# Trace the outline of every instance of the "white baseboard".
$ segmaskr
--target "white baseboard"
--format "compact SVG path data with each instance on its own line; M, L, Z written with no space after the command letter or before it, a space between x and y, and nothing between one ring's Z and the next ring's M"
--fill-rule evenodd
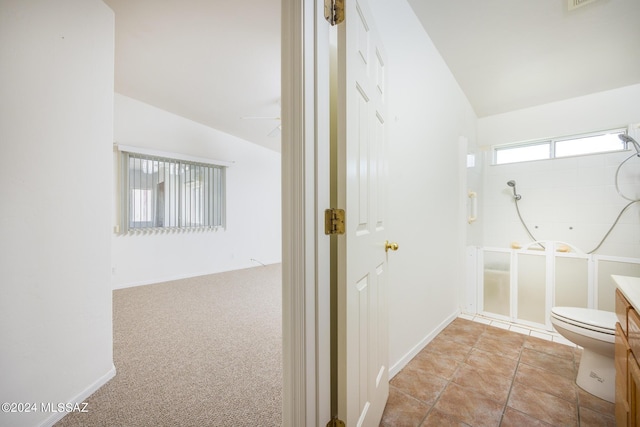
M163 277L158 277L151 279L139 281L131 282L124 283L114 284L112 288L114 290L124 289L134 287L150 285L179 280L202 276L210 274L215 274L227 271L216 271L212 273L203 272L180 275L167 276Z
M460 313L460 309L456 311L442 321L437 327L426 336L407 353L396 363L389 370L390 379L400 372L417 354L422 350L447 326L457 318Z
M116 368L112 363L111 369L75 397L63 403L81 404L91 395L110 380L116 375ZM53 413L39 425L41 427L51 427L63 418L67 414L64 412L59 412L57 413Z
M151 285L156 284L179 280L215 274L225 273L227 272L259 267L262 265L251 264L243 266L238 266L226 269L216 270L179 275L175 275L162 277L157 277L150 279L140 281L120 283L116 283L112 284L112 289L115 290L124 289L132 287ZM274 262L266 262L261 266L267 266L281 263L279 260Z

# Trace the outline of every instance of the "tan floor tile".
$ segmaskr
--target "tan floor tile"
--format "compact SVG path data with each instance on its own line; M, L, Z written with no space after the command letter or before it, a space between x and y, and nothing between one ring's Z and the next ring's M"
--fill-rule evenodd
M569 401L577 403L577 392L574 380L567 378L544 369L538 368L522 363L518 365L518 370L515 377L515 381L528 386L554 395Z
M403 393L394 387L390 387L389 394L389 398L383 414L382 425L392 427L417 427L423 421L431 406Z
M517 360L481 350L477 348L473 348L470 353L465 363L472 366L479 368L492 370L497 374L507 377L513 378L518 362Z
M520 412L515 410L512 408L507 407L504 414L501 422L500 427L551 427L551 425L542 421Z
M420 427L441 427L445 426L450 427L472 427L467 424L461 421L450 415L441 412L435 409L433 409L429 414L423 423Z
M408 365L391 380L390 384L399 390L427 404L432 405L445 387L448 381L442 378L425 374L421 371L409 365Z
M450 380L462 362L445 357L441 354L430 352L425 349L416 355L409 364L428 375L434 375L445 379Z
M518 427L581 426L614 426L614 405L589 394L575 385L575 375L582 350L500 329L464 319L456 319L412 360L391 382L389 401L380 427L413 426L427 427L436 426L480 427L485 426ZM507 408L496 399L500 399L512 379ZM479 338L472 344L474 334ZM501 382L500 377L504 377L506 382Z
M564 359L573 360L574 356L574 347L569 347L569 346L557 343L534 337L528 336L524 344L524 347L540 352L549 354L554 356L559 357Z
M518 344L516 341L504 340L503 337L499 337L483 334L475 345L475 348L491 353L514 359L519 359L522 348L522 344ZM513 332L507 332L510 334L519 335Z
M588 408L600 413L611 416L615 416L615 405L612 403L599 398L585 391L578 386L576 388L578 392L579 406Z
M456 342L441 336L437 336L424 348L428 351L441 354L446 357L461 361L465 360L472 347L469 345Z
M588 408L580 407L579 410L580 423L580 427L615 427L616 423L615 418L592 410Z
M482 324L458 318L444 329L439 335L446 338L472 346L475 344L479 337L485 330L486 326Z
M459 328L475 332L479 335L486 330L487 326L484 324L477 322L460 318L456 318L453 322L448 325L447 328L454 328L458 329Z
M511 386L512 378L499 375L491 370L474 367L466 364L463 364L454 377L453 382L469 389L473 389L481 393L485 396L495 401L504 405L507 400Z
M454 330L447 328L438 335L444 338L454 341L459 342L466 345L471 346L475 345L475 344L479 338L480 334L473 331L463 330L460 331L453 329Z
M528 348L524 348L520 360L521 363L525 363L529 365L544 369L563 376L570 379L575 380L576 373L574 370L574 363L570 360L557 357L544 353L532 350Z
M488 398L480 392L460 386L454 383L450 383L444 391L434 407L434 409L454 417L474 427L494 427L499 425L500 420L504 406L503 405Z
M519 383L514 382L508 402L508 406L535 418L556 426L578 426L577 405L565 400L544 392L531 388Z
M485 330L482 335L484 337L490 337L495 338L514 345L521 346L523 345L526 339L525 335L512 332L507 329L489 326Z

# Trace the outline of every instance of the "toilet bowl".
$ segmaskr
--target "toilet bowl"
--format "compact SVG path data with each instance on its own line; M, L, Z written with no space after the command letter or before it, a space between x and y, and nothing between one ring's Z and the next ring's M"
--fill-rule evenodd
M573 307L554 307L551 311L550 320L557 332L565 338L583 348L576 380L577 385L589 393L610 402L615 402L615 370L614 359L615 337L615 326L617 319L615 313L606 311Z

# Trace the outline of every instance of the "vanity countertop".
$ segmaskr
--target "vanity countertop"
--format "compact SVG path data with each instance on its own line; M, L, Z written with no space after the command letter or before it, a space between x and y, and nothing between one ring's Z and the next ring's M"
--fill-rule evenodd
M613 279L617 285L617 287L622 293L637 312L640 312L640 277L612 275Z

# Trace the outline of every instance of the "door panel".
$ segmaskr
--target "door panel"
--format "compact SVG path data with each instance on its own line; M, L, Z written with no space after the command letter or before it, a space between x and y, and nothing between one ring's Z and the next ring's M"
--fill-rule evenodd
M369 154L368 115L369 100L361 87L357 85L357 123L358 147L359 151L358 158L358 218L359 218L358 229L359 234L368 232L369 216L369 197L370 192L369 183L369 165L370 161Z
M338 416L349 426L379 426L389 392L387 304L387 255L385 251L386 231L386 174L385 73L384 52L367 9L366 0L358 1L346 0L345 22L338 27L338 205L346 211L346 233L338 240L338 328L339 332L338 353Z

